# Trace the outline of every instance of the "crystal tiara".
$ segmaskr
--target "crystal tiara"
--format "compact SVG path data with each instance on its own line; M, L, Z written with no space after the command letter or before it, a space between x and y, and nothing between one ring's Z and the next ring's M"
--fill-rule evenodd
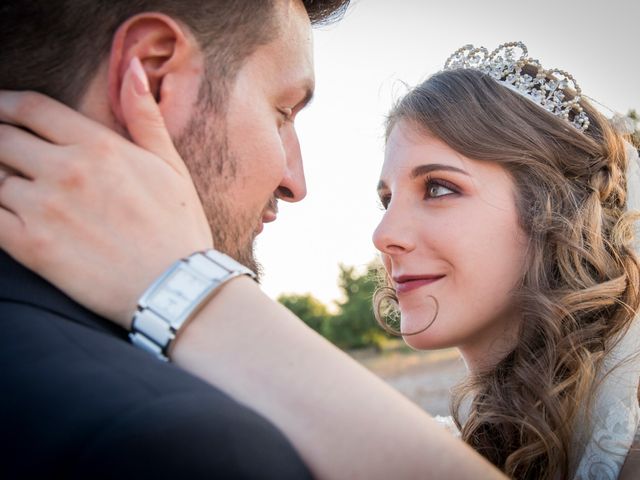
M583 133L589 126L589 118L580 104L581 96L581 89L571 74L559 69L544 69L538 60L528 57L528 48L521 42L508 42L499 46L490 53L485 47L476 48L472 45L465 45L454 52L445 62L444 70L469 69L478 70L487 74L501 84L520 94L551 113L567 121Z

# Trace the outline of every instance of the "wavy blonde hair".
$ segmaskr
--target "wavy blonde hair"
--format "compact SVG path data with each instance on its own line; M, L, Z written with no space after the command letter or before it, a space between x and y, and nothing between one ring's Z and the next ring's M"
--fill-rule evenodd
M544 479L569 478L575 466L571 464L572 435L581 411L588 410L597 385L596 375L605 355L630 324L640 304L639 291L640 267L633 249L633 215L626 213L626 182L627 158L622 138L612 130L606 119L585 101L580 101L592 121L585 134L480 72L468 69L438 73L408 93L393 109L388 117L387 136L400 119L418 131L439 138L455 151L471 159L498 163L510 174L515 186L519 220L530 241L526 272L515 297L523 318L516 347L493 368L473 374L455 389L451 409L465 441L510 477ZM385 300L396 300L388 284L381 287L374 297L378 321L383 322ZM460 422L463 400L470 399L470 414L464 423Z

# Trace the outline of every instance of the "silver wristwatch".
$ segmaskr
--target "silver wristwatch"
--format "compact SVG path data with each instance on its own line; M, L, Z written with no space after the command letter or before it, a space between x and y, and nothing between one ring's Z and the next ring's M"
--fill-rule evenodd
M139 300L138 307L133 319L132 328L129 338L133 344L155 355L161 360L168 361L167 349L176 336L177 331L198 311L221 285L231 279L241 275L247 275L255 279L255 273L232 258L216 250L209 250L205 252L199 252L177 262L149 287Z

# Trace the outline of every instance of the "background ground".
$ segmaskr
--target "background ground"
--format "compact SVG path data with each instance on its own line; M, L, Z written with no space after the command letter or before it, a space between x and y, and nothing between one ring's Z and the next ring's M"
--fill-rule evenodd
M461 380L465 374L465 366L457 351L453 349L425 352L412 351L398 343L380 353L370 350L361 350L350 352L351 356L430 413L434 415L449 415L449 406L450 388Z

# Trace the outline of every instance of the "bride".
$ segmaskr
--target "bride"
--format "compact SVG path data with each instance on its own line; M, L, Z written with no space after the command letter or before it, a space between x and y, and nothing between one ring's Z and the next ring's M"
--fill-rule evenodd
M625 212L627 197L624 180L629 158L619 137L581 95L579 87L568 73L546 70L528 58L525 45L512 43L491 52L466 46L452 55L443 71L408 93L389 115L386 154L378 191L386 213L374 235L374 243L381 252L390 285L382 295L398 303L405 340L416 349L431 349L457 345L471 373L454 398L454 418L464 440L513 478L567 478L576 471L579 478L614 478L638 425L637 379L640 373L637 361L611 372L621 352L637 352L636 339L619 340L629 327L638 307L638 263L631 246L631 219ZM463 397L470 398L470 409L463 409Z
M617 478L638 427L638 343L640 336L633 318L640 305L640 269L633 247L633 218L627 210L640 204L626 188L627 180L639 181L637 159L622 138L584 97L576 81L565 71L544 69L520 43L508 43L491 52L467 46L452 54L443 70L409 92L388 115L387 144L378 190L385 214L373 236L385 266L386 280L374 297L381 326L400 334L416 350L458 346L470 373L454 396L452 432L511 478ZM392 444L395 438L412 439L414 447L400 453L408 463L430 449L440 454L442 465L455 462L425 422L399 428L392 419L408 406L379 388L370 375L310 331L289 312L265 296L251 279L243 275L229 282L185 325L166 353L180 367L216 385L271 419L295 444L314 473L331 476L326 465L335 461L326 446L338 443L345 458L371 440L365 435L344 438L342 429L379 421ZM127 300L142 293L128 289L108 265L124 265L136 270L150 263L127 263L134 255L127 243L96 247L92 221L76 211L107 203L124 214L134 202L145 202L145 178L153 178L154 162L146 162L146 175L137 174L138 190L120 203L109 195L98 175L88 176L92 188L48 185L65 204L65 218L53 219L15 207L15 215L27 215L53 238L64 230L65 242L47 242L40 251L7 212L0 217L1 247L85 305L130 330L132 313ZM181 223L179 216L159 207L155 212L167 215L141 234L157 238ZM143 132L146 117L160 118L149 96L137 99L140 116L133 128ZM99 284L86 291L82 273L103 266ZM157 244L144 254L168 262L177 260ZM3 154L2 161L20 173L25 159ZM141 153L131 145L129 162L118 162L122 170ZM166 143L166 134L152 131L147 138ZM20 118L16 122L38 133L38 126ZM188 207L197 213L201 207L195 201ZM94 223L109 221L94 214Z

